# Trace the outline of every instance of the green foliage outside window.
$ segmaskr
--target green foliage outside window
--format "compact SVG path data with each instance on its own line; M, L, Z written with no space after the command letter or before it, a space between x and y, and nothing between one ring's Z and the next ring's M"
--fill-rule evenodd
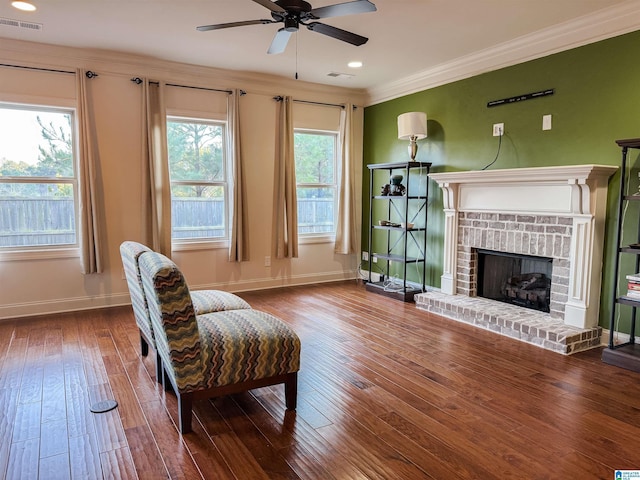
M76 209L73 124L72 112L68 110L35 108L28 105L2 105L0 109L0 247L11 247L67 245L76 244Z
M309 131L298 130L294 134L294 148L298 205L298 233L303 234L326 234L335 232L335 213L337 148L336 150L337 134L329 132Z
M203 120L180 118L170 118L167 122L167 136L169 171L171 183L172 211L172 238L177 239L204 239L226 237L226 208L225 133L224 124Z

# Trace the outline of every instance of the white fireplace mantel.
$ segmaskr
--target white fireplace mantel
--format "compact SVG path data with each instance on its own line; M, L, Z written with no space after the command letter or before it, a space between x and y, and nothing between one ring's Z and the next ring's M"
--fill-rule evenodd
M530 215L558 215L573 218L570 259L569 296L565 309L564 323L582 328L597 327L600 295L602 254L604 243L604 230L606 211L608 180L618 167L601 165L563 166L437 173L428 175L442 188L445 219L443 272L441 285L442 293L456 294L456 269L458 238L458 212L482 212Z

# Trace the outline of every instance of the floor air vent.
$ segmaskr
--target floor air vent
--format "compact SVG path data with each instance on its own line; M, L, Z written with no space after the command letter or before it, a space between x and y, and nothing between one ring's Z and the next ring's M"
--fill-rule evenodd
M32 30L36 30L38 31L43 29L43 24L28 22L23 21L0 17L0 25L22 28Z

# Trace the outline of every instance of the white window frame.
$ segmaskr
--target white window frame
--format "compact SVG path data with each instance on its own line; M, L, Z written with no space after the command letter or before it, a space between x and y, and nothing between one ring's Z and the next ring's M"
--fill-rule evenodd
M230 174L231 168L228 147L228 124L226 120L205 116L200 112L173 111L167 113L166 118L167 123L171 122L194 123L208 124L222 127L223 153L223 170L224 168L223 180L207 182L199 181L174 181L170 179L170 188L174 186L219 186L223 188L223 197L224 227L225 235L220 237L185 239L173 239L173 217L171 226L172 238L172 251L178 251L199 250L217 248L227 248L229 243L230 211L229 199L230 191Z
M35 184L39 183L50 184L70 184L73 192L74 210L75 242L66 244L16 246L0 247L0 261L16 261L40 259L75 258L80 257L80 227L79 208L80 204L79 189L79 150L78 146L79 136L79 129L77 121L77 110L72 102L62 102L58 99L34 98L18 98L7 100L0 99L0 108L24 111L61 113L70 115L71 122L73 177L2 176L0 176L0 183L13 184Z
M339 153L339 143L340 137L339 132L330 130L306 128L294 128L294 135L298 133L330 136L334 137L333 176L333 183L299 183L296 174L296 189L301 188L332 188L334 192L334 208L333 231L321 233L298 233L298 239L300 244L324 243L335 241L337 227L338 209L338 186L340 169L339 168L341 159Z

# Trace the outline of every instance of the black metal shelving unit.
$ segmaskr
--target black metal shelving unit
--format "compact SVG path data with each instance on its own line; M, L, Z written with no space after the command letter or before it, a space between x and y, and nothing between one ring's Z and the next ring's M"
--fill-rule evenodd
M370 175L369 236L368 251L369 273L366 285L367 290L405 301L412 301L415 294L424 291L426 279L426 248L428 217L429 180L427 176L432 163L410 161L368 165ZM375 195L375 181L382 179L380 171L387 171L390 176L395 173L404 172L406 184L405 195ZM422 282L421 289L407 283L407 265L412 264L422 264ZM374 203L387 202L387 220L397 224L404 223L405 227L397 226L381 225L377 222L383 219L374 219ZM388 285L391 262L403 264L401 285ZM372 278L374 258L385 262L384 273L385 280L374 282ZM382 251L373 251L374 235L386 235L386 248ZM416 168L419 175L424 175L425 183L423 191L417 191L416 185L412 185L411 178L416 176ZM410 257L407 254L410 240L417 249L419 255ZM381 184L390 183L387 178ZM415 224L410 228L405 228L410 224ZM409 211L413 210L411 217Z
M621 246L624 223L635 222L637 229L637 243L640 243L640 218L636 218L627 222L623 222L623 213L628 202L640 202L640 194L626 195L627 172L630 168L628 158L630 149L640 149L640 137L635 139L617 140L616 143L622 148L622 154L620 184L616 238L616 258L614 266L613 299L610 322L610 334L608 348L604 349L602 355L603 362L638 372L640 372L640 344L636 344L635 333L637 310L640 306L640 299L631 298L627 296L618 296L618 287L620 271L620 262L622 257L634 256L636 273L640 271L640 248L634 248L627 245ZM616 331L615 321L621 305L631 307L631 319L629 340L619 344L614 344L614 338Z

